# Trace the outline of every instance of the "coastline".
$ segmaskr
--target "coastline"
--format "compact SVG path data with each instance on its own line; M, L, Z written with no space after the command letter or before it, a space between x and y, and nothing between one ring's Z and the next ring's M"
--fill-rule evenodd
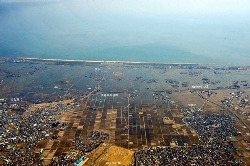
M102 63L108 64L117 63L127 65L171 65L175 66L180 65L193 65L197 66L201 64L195 63L167 63L149 62L141 62L123 61L115 61L105 60L107 61L101 60L76 60L60 59L56 59L38 58L29 58L17 57L16 59L17 61L15 62L23 61L21 62L30 61L35 61L52 62L61 62L76 63L74 62L81 63L97 63L104 64Z

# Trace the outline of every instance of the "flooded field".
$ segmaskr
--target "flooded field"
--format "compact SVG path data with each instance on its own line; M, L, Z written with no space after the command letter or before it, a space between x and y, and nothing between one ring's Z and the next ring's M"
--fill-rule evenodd
M46 62L26 61L24 62L6 62L1 64L0 69L0 78L1 82L0 89L0 98L6 102L22 107L22 109L11 109L17 113L23 114L30 104L49 103L65 100L72 99L74 108L62 113L57 119L62 123L68 124L62 129L51 130L50 135L58 137L55 139L49 139L38 142L35 150L44 149L41 155L36 157L43 156L46 164L50 163L53 157L57 157L68 154L73 145L72 141L80 136L83 140L87 140L92 131L98 130L102 132L109 133L109 140L104 141L110 145L114 145L134 151L143 149L153 146L170 146L174 147L183 146L204 145L197 132L183 122L184 115L181 110L185 108L193 112L197 108L205 114L216 113L222 110L236 119L235 127L242 133L242 136L237 137L239 141L234 144L243 151L246 157L243 161L248 162L249 155L247 150L243 150L249 145L239 142L242 140L250 140L248 127L249 123L249 103L241 107L243 97L248 101L249 89L249 68L237 69L218 69L214 67L203 67L195 65L182 64L176 65L161 65L157 64L153 65L146 64L140 65L131 65L120 63L78 63ZM224 105L221 103L238 93L241 98L237 97L233 100L232 104L229 108L229 104ZM101 160L103 163L112 161Z

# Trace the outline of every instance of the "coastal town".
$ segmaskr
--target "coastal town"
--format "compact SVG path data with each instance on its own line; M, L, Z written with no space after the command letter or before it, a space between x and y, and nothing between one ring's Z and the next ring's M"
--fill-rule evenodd
M226 66L190 64L175 64L111 61L87 61L27 58L0 58L0 114L1 118L0 129L0 165L110 165L250 165L250 108L249 97L250 93L249 76L250 66Z

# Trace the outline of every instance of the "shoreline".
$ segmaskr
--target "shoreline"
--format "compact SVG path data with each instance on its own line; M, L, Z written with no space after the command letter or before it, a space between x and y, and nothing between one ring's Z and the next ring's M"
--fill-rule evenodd
M17 57L16 59L17 61L15 62L24 61L36 61L53 62L68 62L72 63L76 62L85 63L106 63L104 64L120 63L128 65L194 65L196 66L201 64L195 63L168 63L150 62L140 62L124 61L120 61L102 60L76 60L60 59L56 59L38 58L29 58Z

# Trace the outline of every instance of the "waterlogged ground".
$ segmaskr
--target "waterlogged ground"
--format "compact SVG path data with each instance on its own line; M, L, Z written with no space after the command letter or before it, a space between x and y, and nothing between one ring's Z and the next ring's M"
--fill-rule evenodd
M245 139L250 141L249 131L247 126L250 126L248 118L250 112L248 102L243 108L241 101L243 98L246 102L250 93L248 80L249 74L248 68L238 70L226 69L217 69L213 67L205 68L201 69L200 66L184 65L164 65L154 64L150 65L144 64L139 65L137 64L132 65L120 63L79 63L39 61L17 62L6 61L1 63L0 70L0 96L3 107L5 101L10 107L23 106L23 103L29 104L36 103L46 103L56 101L61 101L67 99L75 99L67 101L75 101L76 108L66 112L59 118L61 122L68 124L64 130L54 131L52 134L60 136L55 140L46 140L41 143L41 148L49 148L41 155L46 156L46 163L50 163L52 157L56 157L67 154L71 146L70 143L74 137L82 136L83 140L94 130L99 130L110 134L109 144L133 150L142 149L146 146L189 146L194 144L203 145L196 132L192 129L184 124L183 120L184 116L181 112L182 108L188 108L192 112L192 107L200 108L204 114L216 113L221 110L237 119L234 125L242 134L234 144L245 156L244 161L248 162L248 151L244 149L249 145L241 140ZM225 106L221 101L228 100L230 107ZM21 110L13 109L16 113L25 111L25 105ZM162 123L164 118L168 120L167 124ZM52 145L53 151L48 150ZM233 154L237 159L237 154ZM63 144L66 140L67 144ZM232 112L238 116L233 115Z

